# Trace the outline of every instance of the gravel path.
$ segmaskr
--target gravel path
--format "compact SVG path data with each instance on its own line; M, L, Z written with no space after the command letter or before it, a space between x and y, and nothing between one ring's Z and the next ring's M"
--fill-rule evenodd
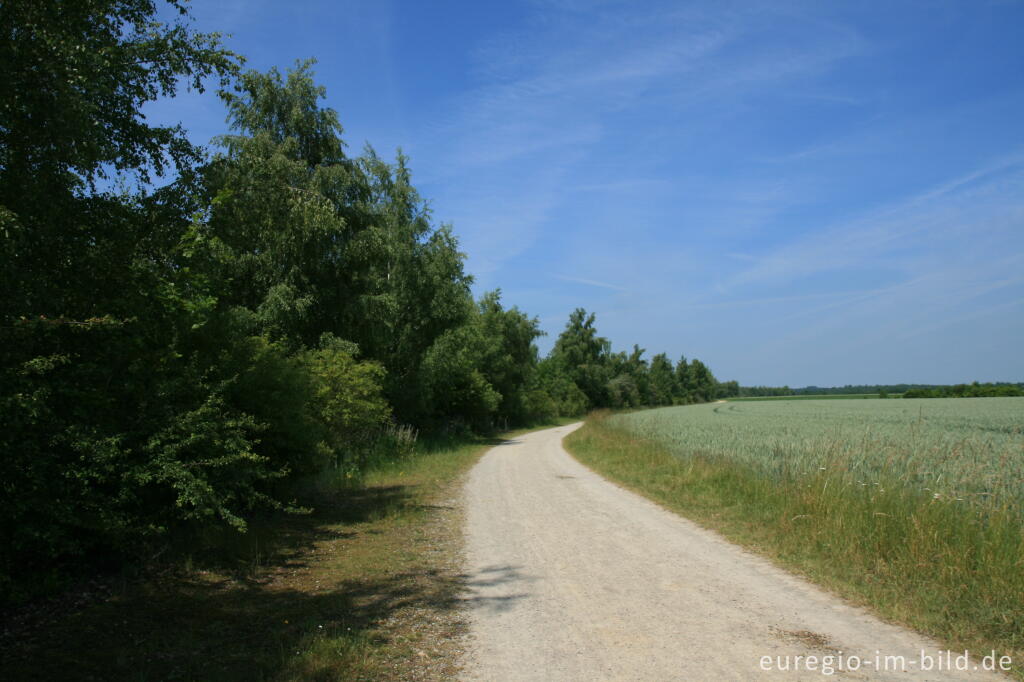
M472 471L465 491L470 630L465 678L472 680L645 680L855 679L1006 680L973 668L982 661L971 661L969 672L938 670L937 644L913 632L889 625L636 495L615 486L576 462L562 448L561 439L579 425L538 431L493 448ZM922 673L921 651L932 657L932 671ZM901 662L885 656L904 656L906 672L897 670ZM821 672L829 659L835 674Z

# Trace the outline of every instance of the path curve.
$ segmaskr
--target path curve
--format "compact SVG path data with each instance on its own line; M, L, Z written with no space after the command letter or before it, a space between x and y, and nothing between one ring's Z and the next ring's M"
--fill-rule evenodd
M1008 678L974 669L964 672L936 670L937 644L913 632L889 625L676 515L601 478L565 453L560 441L579 424L531 433L491 449L471 472L465 489L468 592L465 598L471 624L464 679L490 682L540 680L694 680L851 679L1004 680ZM824 675L820 669L829 655L836 669L841 654L850 668L859 656L860 670ZM931 672L922 672L921 650L933 658ZM788 658L801 672L776 670ZM900 667L898 659L885 656L904 656L906 673L882 669ZM771 657L770 670L763 670L763 656ZM808 655L817 661L810 672Z

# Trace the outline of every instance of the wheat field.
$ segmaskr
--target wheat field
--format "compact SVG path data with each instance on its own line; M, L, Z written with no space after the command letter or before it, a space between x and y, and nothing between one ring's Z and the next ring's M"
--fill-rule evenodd
M719 403L643 411L611 417L615 425L666 445L675 455L724 458L751 466L776 479L819 474L823 468L839 475L850 484L877 488L891 486L973 506L1011 508L1021 512L1024 499L1024 397L972 399L908 399L857 401L814 400Z

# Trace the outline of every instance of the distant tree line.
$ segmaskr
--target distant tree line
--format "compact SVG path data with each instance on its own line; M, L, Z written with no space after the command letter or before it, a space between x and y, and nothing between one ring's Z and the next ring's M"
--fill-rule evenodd
M953 398L976 397L1015 397L1024 396L1024 384L996 383L982 383L974 382L970 384L962 384L924 388L913 388L906 390L903 394L903 398Z
M597 334L594 314L578 309L572 313L564 331L560 334L549 356L539 363L537 374L538 387L554 402L549 411L562 415L579 414L590 408L629 408L705 402L718 398L719 384L709 368L701 360L681 357L674 364L664 352L653 356L649 362L642 357L646 351L635 344L630 352L612 352L610 342Z
M320 104L325 94L305 61L287 73L242 71L242 59L223 48L217 35L192 32L182 3L170 0L183 19L160 25L151 0L85 0L69 3L23 0L0 4L0 261L0 547L0 600L20 599L58 580L65 567L99 555L117 561L155 551L173 535L214 527L242 531L260 510L303 512L300 481L331 470L357 477L370 461L402 454L410 428L436 433L466 432L582 414L590 408L681 404L715 399L721 390L709 368L697 359L643 358L643 349L615 353L597 331L593 314L576 309L546 359L537 355L538 321L491 291L475 301L451 227L435 224L401 153L387 162L368 146L358 155L348 154L336 112ZM172 94L182 81L200 90L209 78L218 83L230 125L211 154L190 144L181 127L151 126L140 112L145 103ZM151 180L163 176L174 180L156 189Z
M1001 382L980 384L975 382L971 384L946 385L902 384L880 385L847 385L840 387L827 387L809 386L800 388L757 386L749 387L743 386L739 387L735 397L754 397L818 395L902 394L906 398L923 397L970 397L993 396L1015 396L1024 395L1024 383L1015 383Z

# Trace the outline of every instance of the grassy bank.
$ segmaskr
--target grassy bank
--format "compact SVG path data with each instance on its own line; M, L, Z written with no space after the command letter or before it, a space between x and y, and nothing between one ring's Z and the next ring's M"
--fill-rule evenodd
M361 486L334 493L312 516L268 519L216 560L195 557L137 579L103 579L60 599L38 604L6 621L3 645L5 679L246 680L406 680L450 678L455 672L462 621L455 604L460 585L461 525L456 503L460 478L497 439L465 440L443 444L421 444L410 458L371 470Z
M838 461L799 475L770 475L767 469L694 447L687 451L640 437L609 421L609 415L596 415L566 440L567 447L580 461L604 475L830 589L853 602L866 605L884 617L930 634L954 649L968 649L981 656L993 649L1013 658L1016 676L1024 678L1024 542L1019 508L1003 505L981 509L903 486L861 486Z

